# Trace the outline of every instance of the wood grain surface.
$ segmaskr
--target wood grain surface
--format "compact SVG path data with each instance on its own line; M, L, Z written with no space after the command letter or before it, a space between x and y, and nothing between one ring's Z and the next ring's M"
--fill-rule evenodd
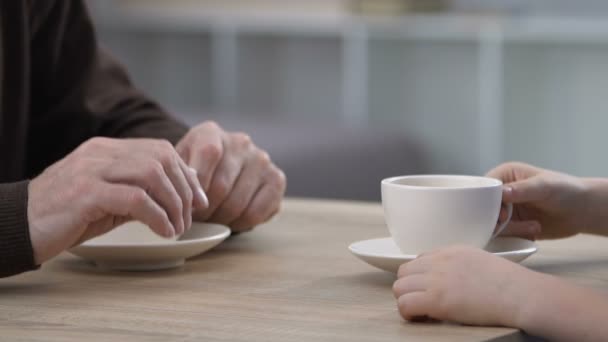
M400 319L391 290L395 276L375 269L352 256L347 248L350 243L364 239L387 236L380 204L367 203L288 199L279 217L251 233L231 238L215 249L190 260L182 268L161 272L135 273L103 271L76 257L65 253L35 272L0 280L0 340L69 341L342 341L479 341L521 335L516 330L503 328L481 328L442 323L408 324ZM534 269L560 275L585 285L603 288L608 282L608 239L583 236L568 240L541 243L541 251L524 263Z

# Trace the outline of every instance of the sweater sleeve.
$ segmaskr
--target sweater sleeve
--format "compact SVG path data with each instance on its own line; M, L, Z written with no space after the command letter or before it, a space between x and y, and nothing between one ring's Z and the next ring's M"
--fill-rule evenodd
M32 247L30 239L27 215L28 187L29 181L22 181L24 182L0 184L0 277L5 277L13 275L38 268L34 260Z
M82 0L66 1L32 1L31 16L32 99L29 148L28 155L30 177L70 152L89 138L99 136L120 138L133 137L166 139L175 144L187 132L188 127L168 113L133 86L124 67L99 45L91 19Z

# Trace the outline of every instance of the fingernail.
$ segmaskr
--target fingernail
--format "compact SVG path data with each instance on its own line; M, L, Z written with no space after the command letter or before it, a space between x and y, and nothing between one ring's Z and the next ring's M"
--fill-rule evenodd
M513 192L513 188L509 186L507 186L503 188L503 192L506 194L511 194Z
M194 175L197 175L198 174L197 170L191 167L188 168L190 172Z
M199 199L200 203L202 203L204 208L206 208L209 206L209 202L207 197L205 193L202 188L198 187L197 192Z
M176 233L175 234L175 229L173 228L169 228L166 235L167 238L172 238L174 237Z
M192 207L189 211L188 215L187 215L185 224L184 231L183 233L187 231L191 228L192 224L192 218L193 212Z

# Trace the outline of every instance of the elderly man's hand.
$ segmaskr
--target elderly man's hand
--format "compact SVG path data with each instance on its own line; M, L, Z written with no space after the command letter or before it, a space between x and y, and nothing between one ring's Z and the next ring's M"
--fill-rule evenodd
M129 220L140 220L161 236L169 237L182 233L191 226L193 208L205 208L208 204L194 171L187 166L168 141L142 139L126 140L95 138L86 142L69 155L47 169L29 184L28 219L35 260L39 265L62 251L86 240L102 234Z
M191 167L197 170L200 183L205 190L209 200L209 207L204 210L197 211L194 216L195 220L216 222L230 226L234 231L239 232L250 230L255 226L268 220L279 211L281 202L286 186L285 174L273 164L268 154L254 145L249 136L243 133L232 133L226 132L215 123L207 122L195 127L178 143L176 149L185 162Z

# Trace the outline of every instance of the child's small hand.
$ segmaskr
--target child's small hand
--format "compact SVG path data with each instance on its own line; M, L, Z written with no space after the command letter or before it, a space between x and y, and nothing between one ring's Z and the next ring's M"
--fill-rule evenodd
M476 325L516 326L520 306L537 282L535 273L521 266L481 250L468 247L452 247L422 255L415 260L401 266L397 280L392 288L398 301L398 307L401 315L407 320L424 317Z
M589 206L585 199L588 189L583 179L521 163L505 163L489 172L488 176L502 180L505 185L503 195L503 202L514 204L512 221L502 235L518 236L530 239L551 239L568 237L582 232L589 224L586 220L588 215L584 215ZM500 216L505 219L506 213L503 209Z

